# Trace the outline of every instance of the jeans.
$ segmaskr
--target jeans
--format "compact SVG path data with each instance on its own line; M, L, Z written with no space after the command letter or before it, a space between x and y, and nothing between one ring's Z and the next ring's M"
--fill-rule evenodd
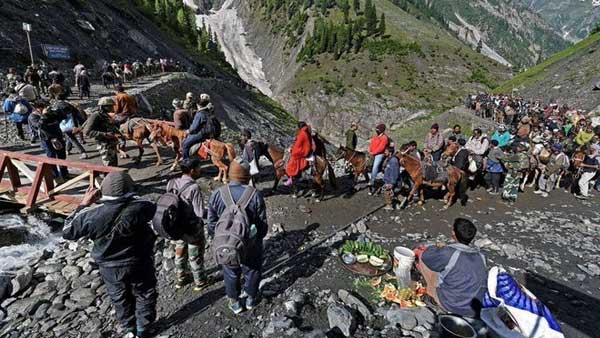
M54 147L50 140L41 140L41 148L45 151L47 158L53 158L65 160L66 156L65 143L63 139L59 141L63 144L62 149L58 150ZM66 177L68 174L68 168L65 166L60 166L60 169L56 166L52 166L53 174L55 178L60 177Z
M185 159L189 158L189 153L192 147L195 145L204 141L204 136L200 133L201 134L196 134L187 136L183 143L183 151L182 158Z
M117 318L120 323L124 328L132 330L137 328L138 336L143 331L147 331L148 327L156 318L156 310L157 294L156 287L157 281L153 264L151 261L147 263L142 263L130 266L120 267L99 267L100 274L106 286L106 289L115 309Z
M245 291L249 297L256 298L258 294L259 285L262 277L262 265L263 261L262 254L262 247L257 247L250 249L258 253L252 257L248 257L247 262L239 267L223 266L223 275L227 298L237 301L241 293L240 284L242 273L245 281L244 288Z
M370 185L374 185L377 175L381 170L381 166L385 158L385 154L378 154L380 155L375 155L370 180Z

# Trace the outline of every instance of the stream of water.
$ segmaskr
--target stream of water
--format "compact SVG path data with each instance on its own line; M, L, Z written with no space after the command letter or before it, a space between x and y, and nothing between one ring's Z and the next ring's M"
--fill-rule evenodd
M52 251L62 240L59 232L53 230L46 221L40 219L34 216L23 216L16 214L5 214L0 216L0 273L18 269L26 264L31 260L35 259L41 256L45 250Z

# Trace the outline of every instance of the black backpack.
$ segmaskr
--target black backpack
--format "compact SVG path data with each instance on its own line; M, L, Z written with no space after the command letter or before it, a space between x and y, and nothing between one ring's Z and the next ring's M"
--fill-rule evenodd
M202 131L203 135L208 139L217 139L220 137L221 133L221 123L213 113L206 114L207 116L207 120Z
M193 210L180 198L180 194L197 183L193 181L186 184L177 191L175 192L168 192L160 196L157 202L156 212L152 220L152 228L159 236L171 240L179 240L183 238L186 227L183 225L190 223L194 217L192 217Z

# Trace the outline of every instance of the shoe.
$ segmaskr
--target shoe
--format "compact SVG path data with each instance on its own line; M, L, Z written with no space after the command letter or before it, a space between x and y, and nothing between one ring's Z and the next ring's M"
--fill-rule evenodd
M582 194L578 194L574 196L577 197L575 198L582 200L588 200L589 198L589 196L581 195Z
M540 190L536 190L532 193L537 194L543 194L544 192Z
M242 311L243 313L243 308L240 303L239 301L234 301L236 300L229 299L229 303L228 306L231 311L235 314L240 314Z
M500 193L496 190L492 190L488 192L490 193L488 194L493 195L497 195Z
M493 188L490 188L486 189L487 192L490 193L493 191Z
M256 307L258 303L256 299L248 296L246 299L245 306L247 310L252 310Z
M193 291L200 292L206 289L209 285L209 281L208 279L204 279L202 280L194 283Z
M374 188L373 186L369 186L368 191L368 195L371 196L374 194Z
M545 198L549 196L547 192L542 192L540 195Z
M386 205L384 208L384 210L389 211L393 211L394 209L395 208L391 205Z
M122 337L125 338L137 338L138 336L132 332L131 331L127 333Z
M82 153L79 158L82 159L88 159L88 157L87 153Z
M178 289L180 289L184 287L188 284L189 284L189 280L188 278L184 276L185 277L180 277L176 278L175 288Z
M288 178L288 179L284 184L284 186L290 187L291 185L292 187L293 181L291 178Z

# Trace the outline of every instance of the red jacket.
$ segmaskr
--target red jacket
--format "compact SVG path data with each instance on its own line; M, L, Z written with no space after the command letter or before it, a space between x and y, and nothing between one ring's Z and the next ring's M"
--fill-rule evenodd
M304 170L308 165L306 158L311 154L312 150L312 144L311 139L308 133L308 127L304 127L300 129L297 135L296 140L291 150L291 156L288 162L286 170L288 177L294 177Z
M385 150L388 145L389 141L387 135L383 134L379 135L375 135L371 140L369 148L369 152L371 156L379 155L380 154L384 153Z

